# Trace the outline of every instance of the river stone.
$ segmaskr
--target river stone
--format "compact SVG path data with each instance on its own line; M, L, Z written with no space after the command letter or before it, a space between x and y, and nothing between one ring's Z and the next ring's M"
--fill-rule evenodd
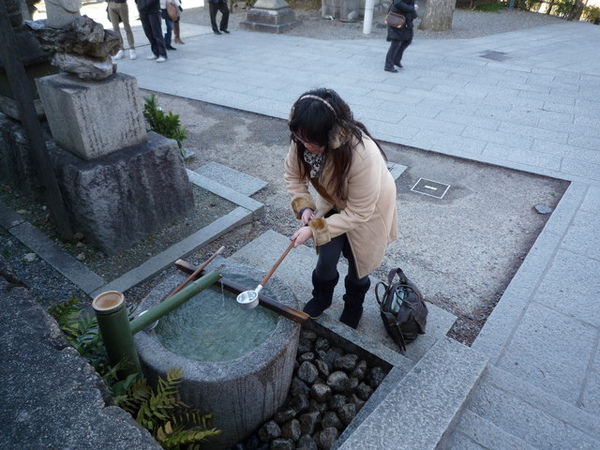
M259 437L263 442L267 442L277 438L281 436L281 430L279 426L276 422L271 420L263 425L259 430Z
M328 449L332 447L339 436L339 431L334 427L329 427L324 429L318 434L318 438L320 445L320 447L324 449Z
M328 401L332 394L332 390L328 385L321 383L316 383L312 386L311 391L312 396L316 401L323 402Z
M291 439L285 439L279 438L272 441L270 446L270 450L294 450L295 448L294 441Z
M303 362L298 370L297 377L308 384L311 385L317 380L318 376L318 371L314 364L307 362Z
M350 423L356 415L357 411L356 405L352 403L348 403L341 406L338 410L338 416L342 423L346 426L350 424Z
M386 375L382 368L378 366L372 368L369 372L369 383L372 388L375 389L379 386L385 377Z
M311 436L305 434L300 437L300 438L297 443L296 450L318 450L318 446L317 445Z
M294 441L297 441L301 435L301 427L299 422L296 418L287 422L281 426L282 437L290 439Z
M353 371L357 364L358 356L355 354L348 354L343 356L339 357L334 360L334 367L336 370Z
M312 411L301 415L298 420L301 428L301 433L304 435L312 435L314 432L317 424L319 423L321 415L318 411Z
M350 387L350 380L348 376L345 372L339 371L334 371L327 379L327 383L331 388L333 392L340 393L345 393L349 391Z
M361 399L367 401L370 396L373 392L373 390L370 386L363 382L361 382L355 390L356 395Z
M293 419L296 415L296 411L292 408L288 408L286 409L282 409L278 411L277 412L274 417L274 421L280 425Z

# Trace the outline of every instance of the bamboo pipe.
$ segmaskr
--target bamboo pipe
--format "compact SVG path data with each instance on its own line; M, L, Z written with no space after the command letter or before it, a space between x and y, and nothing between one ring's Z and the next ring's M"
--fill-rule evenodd
M128 324L132 334L134 334L145 328L168 313L182 304L201 291L209 287L221 278L221 275L215 272L211 272L204 275L198 280L192 282L176 294L166 299L140 315Z

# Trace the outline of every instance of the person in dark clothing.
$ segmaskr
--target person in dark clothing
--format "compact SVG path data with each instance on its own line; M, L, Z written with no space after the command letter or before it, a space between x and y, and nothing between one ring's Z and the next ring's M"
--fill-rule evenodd
M209 12L211 23L212 29L215 34L220 35L223 33L229 34L228 27L229 11L226 0L209 0ZM221 11L222 17L218 28L216 19L217 11Z
M411 43L414 35L413 26L413 21L417 16L418 7L413 0L394 0L390 11L402 14L407 18L404 27L398 28L388 26L387 31L387 41L391 42L390 47L387 53L385 63L384 70L395 73L399 71L395 67L403 68L401 62L404 51Z
M150 44L152 53L147 59L155 60L159 63L166 61L167 55L165 43L161 27L161 15L160 0L136 0L137 5L144 32Z

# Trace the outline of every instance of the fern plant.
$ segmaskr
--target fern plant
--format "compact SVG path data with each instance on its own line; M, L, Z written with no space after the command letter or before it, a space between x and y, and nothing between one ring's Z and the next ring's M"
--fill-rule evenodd
M200 448L197 443L211 437L219 435L221 431L210 427L211 415L204 415L182 402L179 393L179 389L182 379L182 370L178 368L169 370L166 375L166 380L159 376L156 391L149 386L147 380L142 378L135 380L125 396L121 398L117 404L132 415L138 424L150 431L153 436L163 448L176 450Z
M114 403L130 413L140 425L150 432L163 448L172 450L199 449L199 442L213 436L219 435L222 431L209 427L211 415L203 415L188 406L180 400L179 390L182 374L181 369L173 369L167 373L167 380L159 378L156 394L145 379L133 374L123 380L118 379L117 374L120 370L120 364L111 367L100 335L96 316L83 316L78 299L74 298L64 303L53 306L49 310L70 343L97 371L111 392ZM130 309L129 314L134 314Z
M185 151L183 145L183 141L188 137L188 130L181 126L179 115L176 115L171 112L166 114L159 105L156 95L152 94L153 95L144 98L145 102L144 109L144 117L148 120L151 130L168 138L174 139L177 143L182 156L185 157Z

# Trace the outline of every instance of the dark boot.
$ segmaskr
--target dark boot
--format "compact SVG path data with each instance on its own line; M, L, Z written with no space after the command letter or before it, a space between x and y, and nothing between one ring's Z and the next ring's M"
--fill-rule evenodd
M337 274L334 280L322 280L316 276L316 271L313 271L312 276L313 289L312 294L313 298L305 305L303 311L307 313L312 319L318 318L325 310L331 306L332 302L333 293L339 279L339 274Z
M345 286L346 292L343 297L345 304L343 311L340 317L341 322L353 328L357 328L363 312L363 303L367 292L370 286L370 280L368 277L365 282L359 284L354 280L350 280L346 275L345 282Z

